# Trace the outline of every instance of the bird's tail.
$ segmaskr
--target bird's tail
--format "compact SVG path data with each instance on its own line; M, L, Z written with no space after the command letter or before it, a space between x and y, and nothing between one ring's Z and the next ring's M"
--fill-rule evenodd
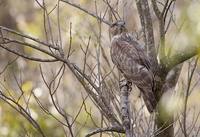
M142 91L142 96L145 104L149 112L151 113L155 110L157 105L157 101L154 94L151 89L148 90L140 89L141 93Z

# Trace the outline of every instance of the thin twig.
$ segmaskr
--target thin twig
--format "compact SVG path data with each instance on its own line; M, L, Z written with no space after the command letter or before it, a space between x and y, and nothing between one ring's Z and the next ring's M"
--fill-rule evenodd
M186 92L184 104L183 117L183 131L184 137L188 137L187 133L186 120L187 105L188 100L189 96L190 86L192 81L193 75L197 66L197 64L199 57L197 57L195 61L194 67L192 68L191 73L188 78L188 82ZM189 71L188 69L188 75L189 73L190 69ZM190 68L190 65L189 66Z
M46 137L43 131L40 126L32 117L22 106L13 100L2 93L2 91L0 91L0 98L4 101L10 106L18 112L23 116L25 117L23 118L26 118L34 128L38 130L38 132L43 136L41 137Z
M96 129L90 133L85 136L85 137L89 137L98 133L105 132L114 132L121 133L125 133L124 129L121 127L109 127L105 128L102 128Z
M86 9L82 8L80 5L70 2L67 0L59 0L70 5L80 10L93 17L97 18L97 19L102 21L104 23L110 26L111 24L111 23L103 19L97 15L95 15L95 14L91 12Z
M29 39L41 44L50 48L52 48L56 50L60 49L59 48L53 45L42 41L36 38L34 38L25 34L23 34L14 30L1 26L0 25L0 30L6 31L17 35L22 37L25 38Z
M0 47L6 50L19 56L29 60L40 62L55 62L59 60L56 59L43 59L39 58L31 57L28 56L18 52L7 47L3 46L0 44Z

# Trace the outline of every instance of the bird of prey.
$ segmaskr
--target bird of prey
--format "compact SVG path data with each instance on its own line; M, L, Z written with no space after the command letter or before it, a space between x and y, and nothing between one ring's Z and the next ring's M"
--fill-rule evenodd
M157 103L157 101L155 97L154 84L154 76L151 70L151 65L146 53L145 49L138 43L130 33L128 33L126 28L125 27L125 22L123 21L117 21L110 26L110 30L109 30L112 36L111 45L111 51L110 49L111 58L113 62L121 73L122 73L127 80L133 84L139 89L142 94L143 99L147 108L150 113L153 112L156 107Z

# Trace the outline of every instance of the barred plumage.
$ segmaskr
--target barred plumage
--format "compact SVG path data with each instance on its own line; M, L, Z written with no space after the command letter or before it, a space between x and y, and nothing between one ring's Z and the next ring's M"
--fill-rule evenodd
M111 50L110 50L112 61L123 74L126 79L131 82L138 87L142 94L143 98L143 99L149 112L154 112L152 111L156 108L157 102L155 97L154 88L154 76L151 70L151 65L145 52L145 49L136 41L133 38L127 31L125 27L123 22L119 21L110 26L110 31L112 35L113 35L111 43Z

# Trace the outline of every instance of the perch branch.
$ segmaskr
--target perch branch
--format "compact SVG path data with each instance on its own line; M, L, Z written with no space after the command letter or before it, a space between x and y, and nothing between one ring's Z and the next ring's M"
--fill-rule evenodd
M121 82L120 80L120 93L121 91L120 96L121 111L121 115L123 124L125 131L126 137L132 137L133 132L132 134L131 122L130 111L130 106L129 102L130 103L128 98L131 90L131 83L126 80L122 80Z

